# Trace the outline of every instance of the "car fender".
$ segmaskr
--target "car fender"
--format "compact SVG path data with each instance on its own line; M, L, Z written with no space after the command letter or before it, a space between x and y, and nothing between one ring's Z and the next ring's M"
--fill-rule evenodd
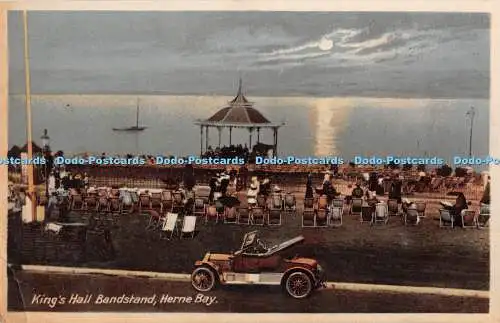
M208 267L213 270L214 274L215 274L217 279L220 281L221 274L219 270L219 266L216 265L210 262L198 261L196 261L195 264L195 269L201 267Z
M287 278L291 273L299 271L302 272L306 273L311 279L314 284L315 284L317 279L316 278L313 272L307 268L296 266L290 268L283 273L283 278L282 276L281 284L283 285Z

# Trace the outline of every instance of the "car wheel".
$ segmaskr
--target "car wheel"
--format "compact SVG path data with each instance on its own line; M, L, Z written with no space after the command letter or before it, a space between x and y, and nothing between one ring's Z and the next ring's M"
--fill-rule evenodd
M215 287L216 283L216 278L214 272L210 268L204 267L197 267L193 272L191 276L191 282L193 287L198 291L202 292L206 292L211 290Z
M299 299L305 298L309 296L313 289L313 284L311 278L307 274L303 272L298 271L290 274L287 278L285 282L285 287L286 291L290 296L294 298Z

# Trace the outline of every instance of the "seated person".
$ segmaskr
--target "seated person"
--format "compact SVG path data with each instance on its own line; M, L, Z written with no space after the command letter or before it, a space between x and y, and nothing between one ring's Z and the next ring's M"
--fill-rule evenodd
M459 193L459 194L456 199L455 204L452 206L443 205L445 209L449 210L451 215L454 217L455 224L458 226L462 226L462 221L461 214L462 210L468 209L468 204L466 199L463 193Z
M351 197L354 198L362 198L364 194L363 189L362 189L360 184L358 183L357 183L355 188L352 190Z
M256 185L255 184L251 184L249 189L247 193L247 197L248 205L250 206L254 206L257 204L257 200L256 200L258 192L258 189Z

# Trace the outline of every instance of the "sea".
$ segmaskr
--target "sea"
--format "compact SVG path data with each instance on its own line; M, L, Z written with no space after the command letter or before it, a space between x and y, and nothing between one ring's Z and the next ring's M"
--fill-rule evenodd
M278 133L278 155L283 156L336 156L349 160L357 156L441 157L451 163L454 156L468 156L471 125L471 118L467 113L472 106L475 111L472 128L472 153L476 156L486 156L489 152L489 99L419 99L340 97L327 98L305 97L248 97L256 109L272 122L284 122ZM225 106L233 97L216 96L107 95L31 95L33 140L40 145L43 130L47 128L52 151L61 150L67 155L82 153L116 155L133 154L186 156L200 153L200 128L193 122L208 118ZM9 99L9 146L26 144L25 95L11 95ZM136 104L140 106L140 125L149 127L144 132L130 133L113 131L113 127L126 127L136 125ZM249 144L249 132L245 129L232 129L232 144ZM260 142L272 144L273 136L271 129L261 129ZM209 145L216 147L219 141L217 129L209 129ZM221 145L229 145L229 129L223 129L221 133ZM252 135L253 144L257 139L257 132Z

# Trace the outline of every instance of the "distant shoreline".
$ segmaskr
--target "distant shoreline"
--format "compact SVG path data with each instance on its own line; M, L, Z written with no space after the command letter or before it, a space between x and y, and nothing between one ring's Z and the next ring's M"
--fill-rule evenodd
M250 92L245 94L252 102L252 98L276 98L319 99L369 99L392 100L417 100L440 101L482 100L485 101L490 101L490 98L480 97L416 97L404 96L397 97L377 96L357 95L359 96L345 95L330 95L332 96L320 95L291 94L285 95L254 95ZM105 97L159 97L224 97L233 98L235 94L197 93L180 93L158 92L153 92L151 93L32 93L31 97L69 97L82 96ZM25 93L9 93L9 97L24 97Z

